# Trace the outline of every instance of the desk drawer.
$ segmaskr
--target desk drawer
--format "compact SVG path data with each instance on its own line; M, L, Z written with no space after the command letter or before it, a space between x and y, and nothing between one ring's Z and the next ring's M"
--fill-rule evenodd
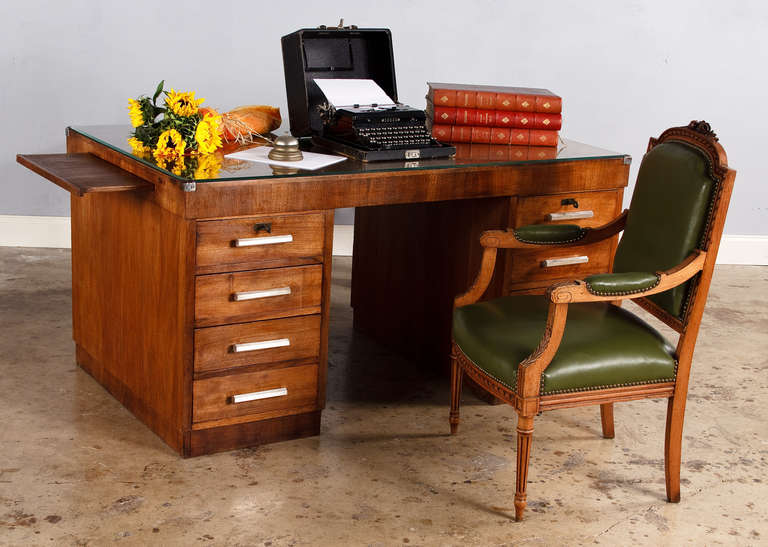
M227 369L233 367L303 359L317 359L319 355L321 315L305 316L199 329L195 330L195 340L194 369L196 373Z
M568 278L573 279L579 279L594 273L604 273L609 271L610 256L612 241L608 240L593 245L565 248L559 248L555 246L543 246L543 250L527 251L516 251L510 254L511 265L508 271L507 279L512 283L523 281L527 282L540 280Z
M277 414L289 414L291 409L306 411L317 404L318 368L316 364L263 371L235 374L194 381L193 388L193 421L197 423L206 421L270 413L271 417Z
M322 286L322 265L315 265L223 274L196 276L195 318L197 326L208 326L320 313Z
M619 214L621 191L605 191L603 192L585 192L544 196L523 197L519 199L516 217L515 227L533 224L545 224L558 223L575 224L587 227L599 226L612 220Z
M199 273L252 269L259 267L321 262L324 242L324 222L323 215L318 213L210 221L201 221L197 223L196 265Z

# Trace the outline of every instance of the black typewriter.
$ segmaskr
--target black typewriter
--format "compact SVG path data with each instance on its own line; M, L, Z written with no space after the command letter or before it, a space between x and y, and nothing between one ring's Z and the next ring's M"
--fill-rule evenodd
M455 154L455 148L443 145L433 139L427 126L425 112L402 104L382 106L375 105L365 106L356 105L352 107L335 110L325 105L321 108L325 109L323 134L312 139L317 143L363 161L404 159L409 160L449 156Z
M336 27L320 26L314 29L301 29L282 38L283 58L291 133L297 137L311 137L312 142L328 149L362 161L391 160L406 160L410 162L425 158L455 156L455 147L441 144L432 138L426 124L425 112L398 102L391 34L388 29L366 29L340 24ZM345 103L334 109L316 83L315 79L369 79L375 81L393 104L371 105Z

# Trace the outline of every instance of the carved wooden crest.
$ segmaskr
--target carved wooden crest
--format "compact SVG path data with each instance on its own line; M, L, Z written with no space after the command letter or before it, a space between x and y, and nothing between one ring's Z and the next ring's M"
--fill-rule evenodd
M709 175L715 182L721 182L725 176L728 169L726 153L718 141L716 134L712 129L709 123L703 120L693 120L686 126L674 127L666 130L657 138L650 138L648 152L657 145L667 141L674 141L683 142L698 149L705 155L709 168Z

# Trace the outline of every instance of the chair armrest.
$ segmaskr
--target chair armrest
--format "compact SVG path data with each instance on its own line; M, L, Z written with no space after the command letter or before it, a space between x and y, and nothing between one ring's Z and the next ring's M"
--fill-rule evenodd
M557 225L530 225L521 227L514 230L494 230L483 232L480 241L482 247L531 249L546 245L568 246L583 245L599 242L615 235L624 229L627 216L627 209L622 214L608 223L595 228L582 228L578 226L569 224Z
M533 225L521 228L515 231L501 230L492 230L483 232L480 239L480 244L484 247L480 270L471 287L464 293L456 297L454 301L454 307L459 307L477 302L487 288L491 280L495 266L498 248L516 248L523 249L538 248L542 244L567 246L572 245L583 245L601 241L618 233L623 230L626 222L627 209L620 216L605 225L595 228L583 228L573 225ZM551 237L556 238L559 231L561 238L570 235L571 239L576 232L583 233L580 238L570 241L557 241L546 243L527 243L520 240L515 234L521 230L530 237L534 233L543 234L550 228ZM538 236L544 240L544 235Z
M628 272L624 273L618 273L596 274L585 278L584 282L588 291L594 295L605 296L623 296L630 295L646 291L655 287L660 281L660 274L656 273L640 272Z
M516 240L522 243L537 245L559 245L577 242L584 238L590 229L571 224L535 224L523 226L513 230L513 234Z
M638 272L594 275L582 280L569 281L556 284L549 288L548 293L550 301L561 303L610 301L639 298L666 291L679 285L692 277L702 270L707 253L697 249L678 265L668 270L652 274Z

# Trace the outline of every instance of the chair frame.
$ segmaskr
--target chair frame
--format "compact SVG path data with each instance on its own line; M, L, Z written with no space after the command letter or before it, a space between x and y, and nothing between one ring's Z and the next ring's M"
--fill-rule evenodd
M650 289L632 293L604 296L591 293L585 281L575 280L556 283L546 290L549 307L544 334L536 350L519 364L516 389L512 390L477 367L452 340L451 357L451 405L449 419L451 434L457 433L463 374L467 374L478 385L499 399L513 406L518 414L517 433L517 476L514 503L516 520L521 521L526 505L527 478L535 416L542 411L600 404L603 437L614 438L613 403L648 398L668 398L665 440L665 469L667 498L669 502L679 502L682 431L692 357L714 268L736 172L728 167L726 154L709 125L703 121L693 121L687 126L671 128L649 141L648 151L663 142L680 142L694 147L705 155L709 166L708 175L716 183L704 235L698 248L677 266L659 273L659 283ZM608 301L620 306L623 300L632 300L680 334L674 355L678 362L675 381L546 395L540 394L541 376L556 354L565 329L569 303ZM480 301L492 278L498 249L534 249L541 245L519 242L512 231L484 231L480 240L483 250L480 271L469 290L455 299L454 308ZM645 297L668 290L692 279L688 302L681 317L674 316ZM564 247L594 243L614 236L624 229L628 213L626 209L619 217L600 227L586 230L586 235L577 242L563 244Z

